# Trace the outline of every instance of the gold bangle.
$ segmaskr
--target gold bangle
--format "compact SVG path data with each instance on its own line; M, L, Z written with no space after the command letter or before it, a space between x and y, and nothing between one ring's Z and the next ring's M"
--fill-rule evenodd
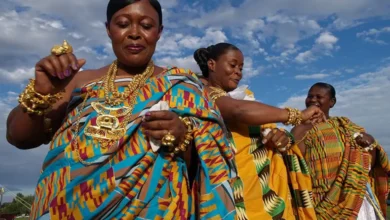
M285 125L291 125L296 126L300 124L301 124L302 120L302 112L299 110L295 108L292 108L288 107L286 108L285 108L289 113L287 122L283 123Z
M63 97L63 92L60 92L56 94L52 95L51 94L43 95L35 91L35 80L31 79L30 80L30 81L23 92L20 94L18 100L23 109L29 114L35 114L41 116L45 114L50 111L51 111L53 105L59 100Z
M73 51L73 49L71 45L65 40L64 40L62 45L56 45L52 47L51 52L52 55L59 56L65 54L74 52Z
M183 142L178 145L174 150L174 153L177 154L181 152L186 152L193 139L194 126L190 118L186 117L182 118L183 117L179 117L180 119L185 125L187 129Z

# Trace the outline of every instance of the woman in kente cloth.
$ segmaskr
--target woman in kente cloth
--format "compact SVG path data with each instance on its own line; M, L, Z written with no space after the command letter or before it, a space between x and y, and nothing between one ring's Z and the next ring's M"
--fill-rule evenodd
M323 115L319 108L313 106L301 112L297 109L288 108L282 109L263 104L255 100L252 92L246 88L238 85L243 76L242 71L244 64L243 54L237 47L228 43L221 43L205 48L199 49L194 53L194 57L202 72L203 82L206 86L207 95L217 106L220 111L228 129L231 133L231 140L235 148L235 159L239 177L232 181L236 205L237 219L241 220L250 219L316 219L311 199L311 180L303 157L298 148L294 143L294 138L289 132L276 128L276 124L268 124L278 122L295 125L307 121L315 122L323 119Z
M233 155L223 130L223 125L218 112L205 98L202 84L192 72L177 68L165 69L154 65L151 59L163 29L161 5L155 0L110 0L107 9L107 32L117 59L110 65L94 70L78 71L84 64L86 60L77 60L73 54L71 45L66 42L61 46L54 46L51 55L39 61L36 66L35 77L21 94L19 100L20 104L9 115L7 126L7 138L10 143L21 149L35 148L49 141L50 145L35 192L35 198L30 215L31 219L213 219L233 219L235 214L232 192L229 181L234 175ZM192 173L186 168L191 167Z
M292 132L299 141L297 141L308 165L313 185L313 197L316 214L318 219L385 219L387 205L386 201L389 191L389 186L388 177L390 169L390 164L386 153L376 140L361 127L355 124L345 117L330 117L329 112L332 107L336 104L336 91L332 85L325 83L316 83L310 88L305 102L307 107L312 106L318 106L325 114L328 120L325 122L314 125L304 124L294 127Z

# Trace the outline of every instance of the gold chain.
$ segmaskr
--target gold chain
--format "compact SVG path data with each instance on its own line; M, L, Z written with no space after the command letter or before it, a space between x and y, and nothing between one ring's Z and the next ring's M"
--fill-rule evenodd
M117 68L117 61L114 61L112 65L110 67L105 80L104 93L105 91L105 103L108 105L113 106L118 105L124 101L126 99L136 90L153 74L154 70L154 65L153 61L150 61L145 71L141 74L136 75L133 79L128 85L124 92L120 93L116 87L115 89L115 82L114 84L116 74L117 74L118 69ZM111 98L110 96L111 93Z
M219 98L221 97L228 96L228 93L220 88L216 87L209 87L211 91L210 90L209 95L210 97L212 102L214 102Z
M120 124L120 128L124 129L127 125L131 118L134 105L142 87L143 87L148 79L153 75L154 71L154 66L153 61L150 61L147 68L142 74L136 75L128 85L124 93L114 92L118 90L115 87L115 79L117 72L117 61L114 61L111 65L107 74L104 79L104 83L105 103L110 106L119 104L124 102L127 97L130 110L131 109L124 119ZM83 165L90 165L93 163L85 161L81 158L80 153L79 145L76 136L73 140L73 142L77 158ZM85 108L86 102L89 96L88 92L85 97L80 110L78 119L76 123L75 134L78 136L81 117L81 110ZM113 100L109 97L110 91L113 98Z

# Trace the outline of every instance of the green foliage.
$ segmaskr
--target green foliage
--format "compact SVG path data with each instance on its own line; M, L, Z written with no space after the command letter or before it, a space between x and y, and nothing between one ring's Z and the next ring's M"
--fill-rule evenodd
M30 207L33 203L34 197L31 195L26 196L20 193L17 194L18 199L14 198L12 202L8 203L4 203L0 209L0 213L11 214L21 215L22 214L29 214L30 212L30 210L23 205L18 201L23 200L29 204Z

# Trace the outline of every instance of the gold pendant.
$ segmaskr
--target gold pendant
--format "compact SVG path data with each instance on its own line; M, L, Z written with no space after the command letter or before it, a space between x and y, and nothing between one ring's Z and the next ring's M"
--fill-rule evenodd
M90 104L93 108L99 115L96 120L96 126L88 125L85 130L85 135L89 136L97 140L100 144L102 148L107 148L115 142L119 140L124 136L126 132L125 128L121 128L120 125L121 125L118 118L130 113L132 109L128 107L114 108L105 106L98 102L94 102Z

